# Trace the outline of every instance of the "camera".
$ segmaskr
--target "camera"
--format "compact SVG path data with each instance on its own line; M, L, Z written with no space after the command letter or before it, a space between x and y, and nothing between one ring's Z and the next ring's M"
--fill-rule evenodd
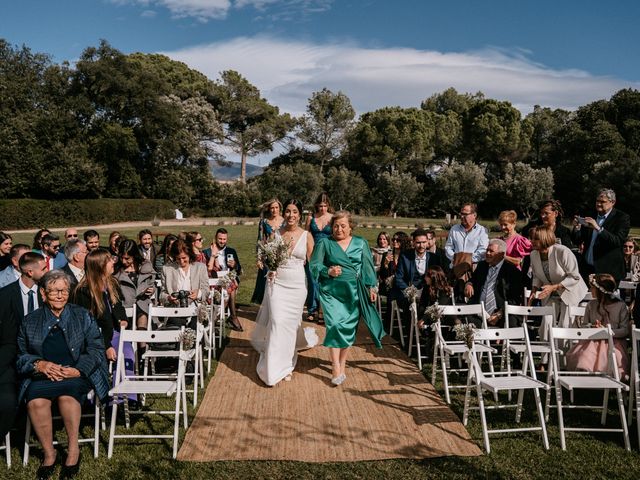
M172 292L171 296L178 300L180 308L184 308L188 307L188 303L190 292L191 291L185 290L181 290L177 292Z

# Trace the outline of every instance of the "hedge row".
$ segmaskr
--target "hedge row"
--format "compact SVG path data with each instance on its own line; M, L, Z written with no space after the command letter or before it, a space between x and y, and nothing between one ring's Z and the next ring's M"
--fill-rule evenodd
M71 225L95 225L131 221L151 221L156 217L160 219L175 218L175 207L171 201L165 200L141 199L96 199L74 200L58 200L8 199L0 201L0 230L61 227Z

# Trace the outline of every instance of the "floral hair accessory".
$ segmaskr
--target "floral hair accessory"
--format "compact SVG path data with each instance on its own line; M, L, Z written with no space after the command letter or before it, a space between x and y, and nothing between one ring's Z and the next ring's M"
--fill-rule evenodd
M606 290L604 287L597 282L595 274L590 274L589 277L589 281L590 285L594 287L600 291L601 292L608 295L614 295L615 292Z

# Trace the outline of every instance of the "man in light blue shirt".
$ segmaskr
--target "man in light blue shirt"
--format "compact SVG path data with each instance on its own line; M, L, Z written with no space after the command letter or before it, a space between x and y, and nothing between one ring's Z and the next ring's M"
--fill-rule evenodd
M477 205L474 203L465 203L460 210L460 224L452 226L445 244L445 253L450 262L453 273L456 279L465 279L466 275L472 270L473 266L484 259L489 240L487 229L477 223Z
M31 246L24 244L16 244L10 249L11 264L6 268L0 272L0 288L16 281L21 277L21 272L19 268L19 259L24 253L31 250Z

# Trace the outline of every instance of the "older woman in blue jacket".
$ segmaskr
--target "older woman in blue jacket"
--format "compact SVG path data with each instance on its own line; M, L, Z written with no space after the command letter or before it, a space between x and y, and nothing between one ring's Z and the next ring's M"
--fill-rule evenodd
M107 396L109 388L107 366L102 336L96 323L87 310L76 305L68 304L70 281L66 274L58 269L46 273L41 282L40 292L44 300L44 305L27 316L21 324L18 334L18 351L17 370L22 379L19 400L25 400L31 423L44 452L44 459L38 471L38 478L47 478L51 476L56 462L56 454L53 444L51 406L56 402L68 436L68 450L62 473L64 477L74 476L79 467L79 446L78 442L82 403L89 390L94 389L97 397L104 400Z

